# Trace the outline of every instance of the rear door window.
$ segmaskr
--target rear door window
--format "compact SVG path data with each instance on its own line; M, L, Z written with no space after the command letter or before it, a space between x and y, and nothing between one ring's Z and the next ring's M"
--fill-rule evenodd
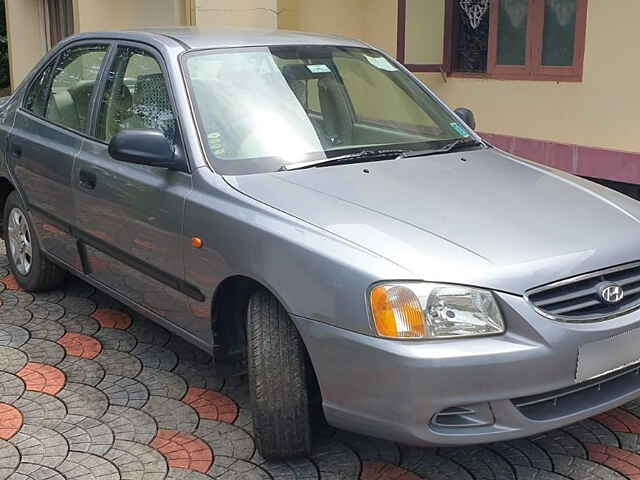
M48 94L45 108L41 115L53 122L68 128L82 132L86 131L89 116L91 99L97 82L99 73L108 50L108 45L84 45L70 48L62 53L54 69L50 90Z

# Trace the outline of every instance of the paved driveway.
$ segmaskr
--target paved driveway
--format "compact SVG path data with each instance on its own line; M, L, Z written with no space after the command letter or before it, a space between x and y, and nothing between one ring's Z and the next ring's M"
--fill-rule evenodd
M312 457L284 463L267 463L255 453L245 379L221 379L212 374L210 358L146 319L127 314L120 304L83 283L73 280L61 291L33 295L20 291L6 268L6 257L0 254L0 480L127 479L161 480L254 479L298 479L489 480L640 479L640 402L560 431L529 439L474 448L450 449L416 449L320 427L315 437L316 447Z

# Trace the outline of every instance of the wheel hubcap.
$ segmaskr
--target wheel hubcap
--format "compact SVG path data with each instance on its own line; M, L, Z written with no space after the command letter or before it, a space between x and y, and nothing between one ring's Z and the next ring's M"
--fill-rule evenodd
M21 275L26 275L30 272L32 264L32 238L25 214L18 208L13 208L9 214L8 229L9 246L11 255L16 268Z

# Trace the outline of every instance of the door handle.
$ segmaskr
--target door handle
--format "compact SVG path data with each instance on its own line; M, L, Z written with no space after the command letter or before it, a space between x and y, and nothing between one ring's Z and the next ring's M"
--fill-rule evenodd
M97 179L96 175L93 173L82 169L79 173L79 184L82 188L90 190L94 189L96 187Z
M17 159L21 157L22 155L22 148L20 145L13 143L11 146L11 155L12 157Z

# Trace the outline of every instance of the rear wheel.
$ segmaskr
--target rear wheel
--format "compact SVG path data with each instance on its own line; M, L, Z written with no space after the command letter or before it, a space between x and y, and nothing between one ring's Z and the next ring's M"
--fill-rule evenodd
M4 211L4 239L11 270L20 286L29 291L39 291L52 289L58 286L64 279L64 271L45 257L41 250L33 228L27 216L26 211L16 191L12 191L7 198Z
M306 455L311 452L311 432L307 383L306 360L304 345L293 323L280 303L268 292L261 290L253 295L249 302L247 314L247 329L249 380L255 437L258 450L263 457L269 459L276 459Z

